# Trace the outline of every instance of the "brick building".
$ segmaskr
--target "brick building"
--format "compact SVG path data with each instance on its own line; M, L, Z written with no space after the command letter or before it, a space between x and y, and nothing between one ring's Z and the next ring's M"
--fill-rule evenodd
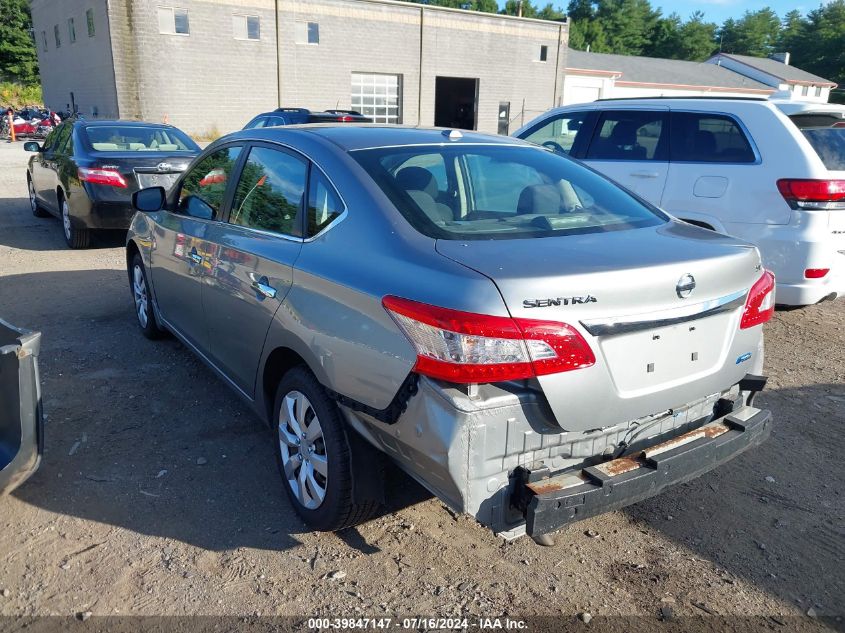
M105 0L32 0L31 5L45 104L52 109L76 108L86 117L166 120L192 133L227 132L239 128L255 114L278 106L359 110L381 122L469 127L483 131L504 133L561 102L568 36L568 24L384 0Z

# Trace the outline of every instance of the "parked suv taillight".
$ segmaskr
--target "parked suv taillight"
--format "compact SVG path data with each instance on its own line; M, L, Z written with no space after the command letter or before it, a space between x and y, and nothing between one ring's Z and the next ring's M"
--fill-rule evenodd
M777 181L777 187L792 209L814 209L818 210L839 209L845 209L845 180L782 179Z
M123 176L117 170L111 169L78 167L78 176L80 180L94 184L107 185L113 186L121 188L126 188L127 184Z
M523 379L588 367L596 363L593 351L578 331L564 323L484 315L447 309L388 295L382 303L417 351L417 360L413 371L435 378L456 383L481 383Z
M740 325L741 330L763 324L773 317L775 302L775 276L771 271L764 270L763 275L754 283L749 292Z

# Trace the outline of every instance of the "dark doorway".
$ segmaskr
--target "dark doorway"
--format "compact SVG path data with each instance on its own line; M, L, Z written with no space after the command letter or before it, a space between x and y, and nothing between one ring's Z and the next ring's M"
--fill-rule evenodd
M435 110L434 125L440 127L458 128L472 130L476 129L478 84L478 79L472 78L436 77L435 92Z
M498 134L507 136L509 133L509 127L510 119L509 115L510 109L510 102L500 102L498 116L498 129L497 127Z

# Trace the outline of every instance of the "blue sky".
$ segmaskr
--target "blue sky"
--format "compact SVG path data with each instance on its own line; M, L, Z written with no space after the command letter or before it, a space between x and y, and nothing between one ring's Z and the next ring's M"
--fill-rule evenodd
M706 20L720 24L727 18L739 18L748 10L755 11L767 6L771 8L782 18L791 9L797 9L804 14L818 7L825 0L771 0L767 2L748 0L651 0L652 7L660 7L664 16L676 11L685 21L696 9L704 12ZM565 10L568 4L568 0L551 0L552 4ZM550 0L532 0L536 6L543 6ZM503 6L505 0L498 0L499 7Z
M651 0L652 6L661 8L664 16L676 11L684 20L688 18L690 14L696 10L701 10L705 15L705 19L720 24L727 18L739 18L748 10L755 11L767 6L771 8L782 18L789 10L796 9L804 13L815 8L821 4L819 0L807 0L798 2L785 0L772 0L765 2L742 0Z

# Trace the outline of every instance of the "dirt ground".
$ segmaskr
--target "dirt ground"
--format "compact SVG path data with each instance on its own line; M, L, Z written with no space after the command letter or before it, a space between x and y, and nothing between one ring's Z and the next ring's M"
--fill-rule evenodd
M599 623L624 622L612 616L640 616L640 623L726 616L725 626L781 630L842 628L845 611L845 465L845 300L779 313L766 329L768 388L758 401L775 412L774 434L767 443L709 474L628 509L585 521L559 534L556 547L542 548L525 538L506 543L467 517L456 516L399 472L390 474L391 504L378 519L340 534L311 534L292 512L278 478L270 434L239 399L183 346L173 339L151 343L136 330L120 235L103 240L85 252L66 249L58 220L33 218L27 201L23 144L0 144L0 318L43 332L41 363L46 424L46 449L41 468L28 483L0 502L0 615L275 615L348 617L404 615L559 616L557 622L582 627L587 612Z

